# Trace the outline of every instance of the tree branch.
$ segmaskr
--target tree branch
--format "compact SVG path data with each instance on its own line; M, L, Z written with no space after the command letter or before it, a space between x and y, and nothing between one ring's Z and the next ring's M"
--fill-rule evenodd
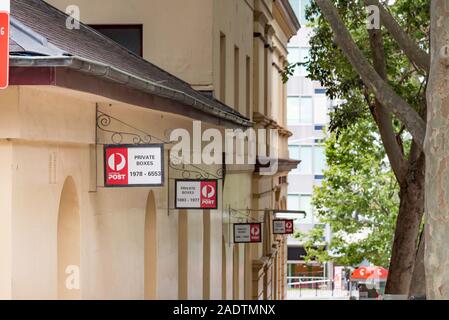
M419 115L409 104L396 94L387 82L383 80L369 63L363 54L354 42L349 32L345 26L332 2L328 0L315 0L320 8L322 13L333 29L335 41L342 50L345 55L366 86L374 93L377 100L397 116L402 121L416 141L422 148L424 140L426 127L424 120Z
M399 183L403 182L405 177L405 173L407 165L403 155L401 147L398 142L393 126L390 112L376 99L375 103L375 107L372 113L375 121L376 121L385 150L390 162L393 171ZM384 47L382 33L380 30L373 30L369 30L369 36L370 44L373 55L373 60L374 68L383 79L387 81L387 71L385 59Z
M379 8L381 22L386 28L412 63L427 74L429 73L430 67L430 55L419 47L415 42L401 27L392 15L385 8L378 0L365 0L365 6L373 5Z

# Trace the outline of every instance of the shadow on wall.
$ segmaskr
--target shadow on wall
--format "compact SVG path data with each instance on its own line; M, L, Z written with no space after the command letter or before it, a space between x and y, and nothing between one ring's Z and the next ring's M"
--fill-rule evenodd
M81 298L80 281L80 221L78 196L75 183L72 177L67 177L64 183L60 199L58 218L57 243L58 275L58 299L67 300L75 300Z
M157 299L157 231L156 208L155 198L153 191L150 191L147 200L145 217L144 246L144 299L149 300Z

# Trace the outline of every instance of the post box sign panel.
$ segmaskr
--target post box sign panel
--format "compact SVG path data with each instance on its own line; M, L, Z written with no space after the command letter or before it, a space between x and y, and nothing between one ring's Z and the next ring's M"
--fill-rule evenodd
M237 223L239 224L234 224L234 243L258 243L262 242L262 232L261 223Z
M287 219L275 219L277 220L273 220L273 234L292 234L294 233L293 220Z
M162 144L150 144L146 145L105 145L104 150L104 172L105 187L146 187L163 186L164 182L164 148Z
M200 210L205 209L217 209L218 201L218 180L191 180L177 179L175 182L175 209L196 209Z
M9 0L1 0L0 3L0 89L5 89L8 87L9 79L9 37L10 11L10 7Z

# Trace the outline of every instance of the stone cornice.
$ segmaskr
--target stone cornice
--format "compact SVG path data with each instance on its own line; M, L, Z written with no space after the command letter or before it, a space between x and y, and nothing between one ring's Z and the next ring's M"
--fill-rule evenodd
M267 17L263 12L259 11L254 11L254 16L253 20L254 24L254 33L256 34L260 34L264 36L265 36L265 26L269 23L269 19Z
M301 26L288 0L275 0L273 6L273 14L275 18L289 39L297 33Z
M284 172L289 172L292 170L297 168L301 161L299 160L290 159L278 158L276 159L271 157L269 163L272 163L273 161L277 161L278 165L278 169L277 174L278 175ZM256 174L259 173L261 168L268 168L269 166L267 159L268 158L264 158L263 165L262 162L258 160L255 169L254 173Z
M272 9L269 8L264 0L255 0L255 10L262 12L265 16L268 21L271 21L273 18ZM269 0L271 1L273 0Z
M269 117L258 112L253 113L253 120L257 126L269 129L278 129L279 133L280 136L284 136L288 137L292 136L292 133L287 129L281 126L274 120Z

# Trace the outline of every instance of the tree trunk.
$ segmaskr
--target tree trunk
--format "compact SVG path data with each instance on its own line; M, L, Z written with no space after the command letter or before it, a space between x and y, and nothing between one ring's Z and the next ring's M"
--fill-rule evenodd
M396 226L391 258L390 262L389 273L385 292L388 294L395 294L408 295L412 278L419 234L424 208L424 155L421 153L416 162L410 166L407 172L406 180L400 188L400 206Z
M425 237L424 232L422 232L415 261L414 269L409 292L409 296L415 299L425 298L426 294L426 282L425 284L426 279L425 274L424 259Z
M426 155L426 201L425 264L427 299L449 299L449 189L449 143L448 139L449 129L449 46L449 11L444 0L432 0L431 5L431 68L427 90L428 120L424 148Z
M423 213L424 205L423 189L424 187L424 156L414 144L410 152L408 161L405 161L402 149L394 130L391 117L389 113L377 99L374 106L370 108L379 129L382 141L393 171L400 186L404 186L400 195L401 202L400 211L401 222L407 223L412 225L412 227L404 226L407 231L401 230L402 226L398 227L400 233L396 237L397 241L394 247L394 262L390 268L390 278L388 288L389 293L395 293L412 292L417 296L425 296L425 281L423 259L423 255L424 249L417 251L421 254L418 258L416 254L409 246L408 241L414 242L418 235L414 232L418 232ZM387 80L387 75L384 46L382 31L379 29L368 30L370 40L370 44L373 55L373 62L376 72L385 80ZM416 206L408 200L414 197L414 192L419 188L418 197L415 198ZM404 260L398 253L402 252L407 256ZM417 212L410 211L409 206L413 206ZM408 186L409 181L412 181L412 187ZM410 289L406 288L409 281L410 283ZM422 112L420 114L423 118L426 114ZM408 265L411 261L413 258L413 265ZM416 215L416 222L412 219ZM395 283L396 278L401 279ZM411 234L403 234L408 231ZM418 222L418 229L415 227ZM417 168L412 167L417 165Z

